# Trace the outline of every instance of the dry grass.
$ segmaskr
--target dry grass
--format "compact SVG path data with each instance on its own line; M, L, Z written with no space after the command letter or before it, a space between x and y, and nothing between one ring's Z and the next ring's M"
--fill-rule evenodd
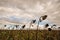
M57 30L54 31L53 29L53 31L41 30L42 31L38 30L40 31L34 30L29 30L31 31L23 30L0 30L0 40L37 40L35 39L40 40L60 40L60 31L55 31ZM29 35L28 37L28 33L29 31ZM37 32L37 37L36 35Z

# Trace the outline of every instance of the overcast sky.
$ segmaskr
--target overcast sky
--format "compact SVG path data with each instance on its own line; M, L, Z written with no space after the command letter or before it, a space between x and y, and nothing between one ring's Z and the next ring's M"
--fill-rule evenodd
M46 15L44 14L48 15L47 21L48 19L49 21L58 25L60 25L60 0L0 0L0 20L11 22L14 23L12 22L17 23L21 23L22 22L23 23L31 21L33 19L37 19L42 15Z

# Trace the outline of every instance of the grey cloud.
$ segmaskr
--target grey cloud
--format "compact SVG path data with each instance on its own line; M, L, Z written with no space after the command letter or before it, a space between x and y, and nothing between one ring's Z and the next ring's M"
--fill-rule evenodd
M20 18L23 17L24 19L24 16L27 20L27 17L32 19L36 17L40 17L42 15L47 14L48 16L48 20L53 22L57 24L58 25L60 25L60 0L0 0L0 7L6 8L4 9L2 9L0 8L0 15L4 15L2 16L7 17L8 14L8 17L13 16L15 16L19 18L20 16ZM10 8L10 9L9 10L9 8Z

